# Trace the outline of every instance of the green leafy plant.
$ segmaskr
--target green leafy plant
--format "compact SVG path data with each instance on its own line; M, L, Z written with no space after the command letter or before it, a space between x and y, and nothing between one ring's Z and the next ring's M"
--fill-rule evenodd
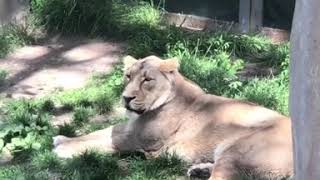
M50 132L51 127L48 121L49 118L48 115L37 110L35 104L27 102L26 100L22 100L16 101L10 103L7 107L6 113L7 113L5 124L1 124L3 128L0 131L0 151L4 149L8 150L12 153L15 153L32 149L36 150L40 149L42 145L38 139L39 137L49 135L51 131Z
M0 69L0 87L2 83L3 84L4 83L6 78L8 74L7 71L3 70Z
M62 125L59 125L58 128L58 133L56 134L63 135L69 137L75 137L76 135L76 131L77 127L73 124L66 124Z
M280 77L273 79L262 79L264 80L255 79L251 81L244 87L242 92L240 94L240 98L243 99L253 102L254 102L260 105L273 109L286 115L289 115L288 108L289 90L288 86L288 82L285 81Z
M73 117L73 121L76 125L80 126L84 124L89 122L89 117L93 115L93 110L88 108L83 107L79 106L81 107L77 107L74 112Z
M125 33L132 33L140 27L151 26L158 24L160 17L159 11L155 9L148 3L141 1L133 1L111 0L106 1L104 0L98 0L93 3L83 0L73 1L75 0L54 0L50 1L42 0L32 0L31 5L35 18L38 19L39 24L45 26L50 31L58 31L66 33L107 34L109 34L120 37Z
M9 53L13 51L15 48L20 47L27 44L30 44L35 41L34 40L33 36L28 32L27 28L20 25L10 24L6 24L8 25L1 26L0 29L0 58L5 56Z
M190 51L185 43L178 43L169 50L169 56L176 57L180 58L180 71L188 78L198 83L202 88L208 92L220 95L229 93L229 91L233 89L237 89L242 84L235 84L240 81L238 81L236 74L237 71L243 68L243 61L239 59L237 60L231 60L231 56L224 52L216 53L216 55L206 56L199 53L198 47Z

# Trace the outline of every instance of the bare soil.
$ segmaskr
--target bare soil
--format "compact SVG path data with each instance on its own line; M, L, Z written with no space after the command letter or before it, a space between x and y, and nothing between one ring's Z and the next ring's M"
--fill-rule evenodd
M6 70L9 74L4 84L0 85L0 94L10 98L17 98L21 97L28 98L33 98L47 95L54 91L61 91L83 87L93 74L98 73L107 73L111 71L114 64L118 62L125 49L125 44L112 41L105 41L98 39L91 39L80 37L67 37L69 38L54 37L38 45L28 46L18 49L9 55L4 59L0 59L0 69Z

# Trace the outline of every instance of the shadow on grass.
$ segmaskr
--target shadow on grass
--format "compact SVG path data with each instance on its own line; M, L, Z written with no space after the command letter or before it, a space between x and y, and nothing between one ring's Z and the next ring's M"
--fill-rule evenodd
M33 179L50 178L55 177L59 179L87 180L102 179L114 180L129 179L133 180L166 179L174 179L185 175L185 163L175 157L161 157L154 159L145 159L143 155L138 153L134 154L110 155L102 154L94 152L87 152L80 156L66 160L58 159L52 152L46 151L40 152L33 155L32 160L24 159L24 164L21 160L9 167L0 167L0 178L3 179L15 177L22 177L26 179L33 178Z

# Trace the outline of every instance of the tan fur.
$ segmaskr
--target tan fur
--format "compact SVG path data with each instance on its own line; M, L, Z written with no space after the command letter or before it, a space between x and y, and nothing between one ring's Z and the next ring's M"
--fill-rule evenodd
M164 153L174 153L190 163L213 162L211 179L231 180L239 168L247 168L256 172L271 173L278 175L292 175L292 148L290 119L276 112L254 104L204 93L198 86L184 78L177 70L178 65L171 60L163 60L154 56L149 56L134 63L125 71L128 76L123 96L133 99L126 105L131 112L143 113L136 115L137 119L112 127L112 131L100 131L105 138L90 140L89 135L73 139L72 138L64 139L55 146L55 152L60 156L81 153L87 147L95 147L107 152L122 151L142 151L148 156L157 156ZM72 152L67 150L72 147ZM101 143L96 146L97 141Z
M178 59L174 58L170 59L167 59L163 61L160 65L159 70L164 72L168 72L176 70L179 68L179 64Z
M125 71L129 69L133 64L137 62L137 59L133 58L135 57L130 56L126 56L123 58L124 68Z

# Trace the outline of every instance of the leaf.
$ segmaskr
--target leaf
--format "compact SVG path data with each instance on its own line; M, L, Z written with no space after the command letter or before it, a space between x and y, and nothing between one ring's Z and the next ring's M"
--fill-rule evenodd
M9 133L6 131L2 132L0 132L0 138L3 138Z
M0 152L1 152L4 146L4 140L2 139L0 139Z
M35 142L31 145L32 149L36 150L39 150L41 148L41 144L39 142Z
M15 133L18 132L20 133L23 129L24 131L24 126L22 125L18 125L20 126L10 126L10 128L9 129Z
M17 138L13 138L12 137L11 142L16 148L17 146L24 147L25 149L26 143L25 139L24 139L20 137L15 137Z
M25 131L28 132L32 131L32 128L31 128L27 126L26 128L25 126Z
M15 149L15 145L13 143L9 143L7 144L6 144L5 148L9 150L9 151L13 151Z
M34 132L29 132L25 138L24 140L27 144L31 144L36 141L36 136Z

